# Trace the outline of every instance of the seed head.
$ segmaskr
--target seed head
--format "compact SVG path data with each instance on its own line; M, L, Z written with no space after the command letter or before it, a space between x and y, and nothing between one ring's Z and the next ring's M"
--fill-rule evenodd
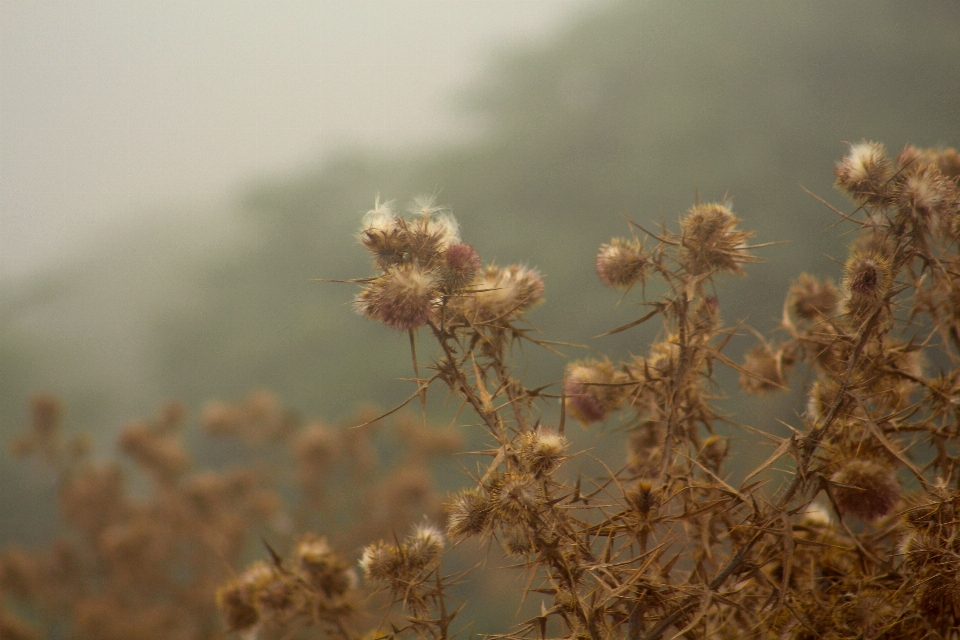
M744 274L740 264L756 261L754 257L747 253L745 243L752 236L751 232L738 230L734 227L741 221L725 205L715 203L694 206L681 221L681 263L689 274L695 275L718 271L726 271L738 274Z
M822 529L832 526L832 519L828 510L818 503L811 503L800 515L799 524L805 526Z
M830 280L822 281L803 272L797 281L791 286L788 296L788 304L795 315L804 320L813 320L834 315L840 299L840 294Z
M434 279L430 273L416 265L407 264L391 268L367 286L357 297L354 303L355 308L362 315L382 322L393 328L404 330L416 328L428 322L432 317L435 305L436 293Z
M492 481L489 489L491 514L498 519L512 523L521 522L538 511L543 497L539 487L532 475L523 473L514 473L495 477Z
M380 541L365 547L358 563L367 581L374 582L382 581L396 574L400 565L399 558L399 549L393 545L389 545Z
M359 241L365 248L373 254L378 267L385 270L402 263L409 258L409 240L405 223L402 219L394 213L390 202L380 203L378 199L374 209L368 212L363 218Z
M609 361L586 360L572 363L567 366L564 382L565 405L568 412L581 423L588 424L604 420L611 412L616 410L625 398L627 375L617 371Z
M342 595L351 589L356 587L356 575L346 562L334 553L326 539L312 534L308 534L297 542L295 549L295 561L297 569L306 578L308 583L316 589L321 590L328 598L337 595Z
M900 215L916 224L923 231L934 230L941 226L955 204L957 193L956 184L944 178L936 168L929 167L919 171L907 174L902 180L897 193L897 204Z
M599 252L596 258L596 270L600 279L605 285L616 288L628 289L638 282L643 282L645 268L651 263L649 257L644 254L640 243L636 240L629 240L622 238L613 238L610 243L601 245Z
M717 469L727 454L728 446L727 440L719 436L713 435L704 440L699 456L703 461L713 469Z
M844 288L849 296L846 302L848 312L854 314L872 306L884 298L889 291L892 284L892 274L890 260L880 251L855 251L845 264Z
M522 459L530 470L538 477L551 472L562 462L564 452L568 445L566 438L549 429L539 427L535 430L524 433L522 440L520 454Z
M454 538L471 535L475 535L483 532L489 519L489 506L485 497L478 490L465 490L455 496L444 508L447 518L447 533L449 537Z
M856 202L863 204L882 204L888 200L888 182L892 174L891 165L882 144L865 141L851 146L850 151L835 167L836 187L845 192Z
M745 357L745 361L739 379L740 387L749 394L760 394L781 389L786 385L786 378L780 351L775 353L767 344L758 344L749 350Z
M536 549L535 544L526 528L522 526L509 526L504 528L502 543L503 548L506 553L511 556L521 556L533 553Z
M720 327L720 320L719 299L713 295L708 295L703 298L695 308L691 317L692 331L695 336L699 336L703 338L709 338Z
M459 292L474 280L480 267L480 258L475 249L468 244L457 242L448 246L444 252L443 274L442 278L445 291L450 292Z
M404 543L403 550L405 556L410 567L417 570L424 568L438 559L444 548L445 542L443 534L438 528L431 525L424 524L417 526Z
M630 470L638 476L649 477L655 474L661 462L665 436L665 432L662 424L653 420L646 420L633 430L628 441L627 463Z
M482 275L475 280L470 293L462 297L462 310L467 319L471 322L510 321L543 300L544 287L541 276L536 270L518 265L513 265L505 269L494 266L488 267Z
M651 482L644 480L639 480L634 491L629 491L624 495L628 506L642 515L646 516L660 505L661 495L660 491L654 488Z
M216 597L217 604L230 630L239 632L251 629L257 625L260 620L260 613L253 599L253 594L248 584L242 578L230 582L222 586L217 590Z
M838 507L845 513L850 513L864 520L872 521L889 514L895 506L901 493L894 472L888 467L869 459L852 458L845 461L830 479L833 484L833 495Z

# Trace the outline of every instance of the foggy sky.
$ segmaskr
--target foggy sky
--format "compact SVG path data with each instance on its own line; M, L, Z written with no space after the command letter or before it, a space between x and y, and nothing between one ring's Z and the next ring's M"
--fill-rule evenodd
M343 147L388 151L421 149L438 141L468 137L477 127L457 114L452 97L483 72L490 53L510 43L532 43L555 34L577 14L594 9L610 0L373 0L171 1L167 0L69 1L1 0L0 5L0 276L14 279L61 264L101 237L151 212L187 216L234 195L243 183L321 160Z

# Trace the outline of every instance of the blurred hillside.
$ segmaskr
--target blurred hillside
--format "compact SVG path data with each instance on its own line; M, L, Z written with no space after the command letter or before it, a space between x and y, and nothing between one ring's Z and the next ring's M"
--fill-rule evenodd
M848 141L879 140L895 153L905 143L960 145L960 5L953 0L912 2L776 2L740 0L726 3L623 2L578 24L544 47L500 52L483 83L464 92L461 105L483 124L484 133L468 144L443 148L427 157L347 155L282 180L271 179L243 194L215 228L151 228L140 236L108 239L97 251L114 258L85 263L3 293L1 432L7 438L26 419L26 395L38 386L65 394L69 424L115 432L121 418L150 413L162 398L180 398L196 411L207 397L238 398L254 387L268 387L303 414L341 417L365 399L389 406L411 393L407 339L354 315L348 304L355 292L349 285L321 284L310 279L368 276L367 257L354 240L360 218L378 195L405 205L412 196L432 192L458 216L464 240L476 246L485 261L524 262L546 273L547 301L531 318L551 339L581 343L600 351L641 353L657 326L596 341L590 337L635 318L642 312L599 284L592 268L598 244L629 232L624 216L649 227L671 223L695 201L733 197L734 209L759 242L789 241L759 253L770 261L718 290L725 322L744 320L763 330L775 325L789 280L803 271L836 276L843 248L832 213L802 190L800 184L842 208L850 208L832 192L831 168ZM790 399L737 400L738 418L771 429L776 415L790 417ZM563 359L530 352L530 375L545 383L560 378ZM10 466L0 466L2 486L22 486ZM3 511L28 494L4 497ZM583 357L590 351L567 348L568 356ZM178 254L188 236L193 247Z
M771 260L741 281L727 282L720 294L724 318L768 329L776 320L789 279L804 270L830 275L838 271L830 256L843 256L837 233L824 232L837 218L802 190L801 184L840 206L847 206L832 193L832 164L844 151L843 141L882 140L892 147L958 143L949 137L960 130L960 6L947 2L908 6L896 3L625 3L576 27L545 49L504 52L482 86L473 88L463 102L487 123L487 134L469 146L447 149L426 158L349 158L279 184L266 184L251 192L243 204L243 219L256 230L259 246L203 274L206 293L192 313L166 321L162 329L160 383L168 393L196 402L208 394L238 395L254 383L281 390L294 405L310 411L341 413L360 396L388 402L407 396L409 386L392 382L410 371L405 339L354 317L346 305L355 292L350 286L312 283L310 277L345 278L368 275L366 257L353 240L360 214L371 207L375 193L404 205L415 194L434 193L457 214L465 240L476 245L484 259L535 265L547 275L548 301L533 317L552 339L589 343L596 349L644 348L635 335L590 342L590 337L638 314L630 304L615 308L619 296L598 286L591 263L600 242L629 232L622 215L655 227L662 216L668 225L698 197L717 200L728 194L758 242L790 241L761 253ZM535 372L549 380L559 376L559 360Z

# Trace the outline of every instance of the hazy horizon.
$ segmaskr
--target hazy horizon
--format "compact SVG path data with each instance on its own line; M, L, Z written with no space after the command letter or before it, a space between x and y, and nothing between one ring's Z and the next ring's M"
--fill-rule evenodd
M253 2L21 2L2 0L0 107L0 278L11 281L63 265L116 230L146 225L159 212L205 227L195 216L214 216L249 183L323 161L343 149L411 152L470 137L477 127L456 109L456 93L481 76L492 56L509 44L529 46L559 33L578 16L611 0L420 0L398 3L385 0L257 3Z

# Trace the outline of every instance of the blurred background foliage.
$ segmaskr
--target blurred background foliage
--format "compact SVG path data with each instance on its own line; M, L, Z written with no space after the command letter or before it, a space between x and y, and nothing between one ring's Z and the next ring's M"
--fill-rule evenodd
M881 140L893 154L905 145L960 145L960 4L950 0L909 3L739 0L726 2L620 2L580 21L546 45L499 52L484 81L463 91L459 104L483 125L474 140L436 149L428 155L349 153L282 179L271 178L244 191L230 211L197 213L197 224L166 228L161 215L137 233L105 238L90 260L30 281L4 284L0 340L0 434L6 440L25 423L30 392L45 389L64 397L68 425L91 430L104 448L126 419L149 414L163 399L179 398L196 414L208 398L238 399L254 388L267 387L302 415L341 419L366 400L388 408L411 394L411 367L406 337L355 316L348 305L356 291L349 285L319 283L311 279L363 277L372 273L365 252L354 242L361 216L379 196L405 206L416 194L436 194L438 202L453 207L465 241L475 245L485 261L534 265L546 275L547 302L530 317L549 339L589 345L563 349L567 356L642 353L659 327L647 327L600 340L591 337L640 316L637 291L623 299L598 283L592 266L597 247L614 235L630 234L626 217L652 229L674 222L697 198L708 201L731 197L744 227L756 230L755 242L787 242L758 252L770 262L749 268L747 278L723 282L717 292L727 325L743 320L762 331L775 327L789 281L803 271L837 278L844 242L835 214L802 190L802 185L844 210L850 206L832 191L832 163L844 153L844 141ZM20 516L0 519L0 539L41 537L48 518L34 505L54 490L23 466L0 463L1 512ZM730 412L736 420L773 431L795 411L792 397L747 399L731 391ZM561 379L563 358L527 351L527 374L540 383ZM734 351L753 342L745 331Z

